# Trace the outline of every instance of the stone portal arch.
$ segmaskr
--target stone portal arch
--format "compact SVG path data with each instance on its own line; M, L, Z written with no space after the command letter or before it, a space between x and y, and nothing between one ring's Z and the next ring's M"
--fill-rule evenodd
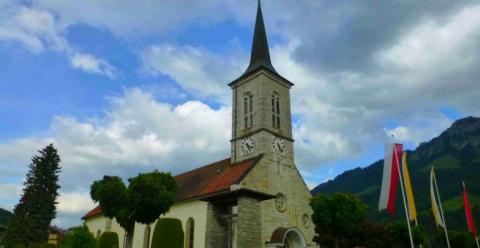
M273 233L271 239L271 241L267 243L267 247L270 248L305 248L307 247L305 239L303 233L298 229L294 227L290 228L277 228Z

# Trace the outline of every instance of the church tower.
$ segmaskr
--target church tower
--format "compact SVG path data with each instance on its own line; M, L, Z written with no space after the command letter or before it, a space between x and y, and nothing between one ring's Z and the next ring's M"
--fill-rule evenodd
M314 229L310 219L312 212L309 206L311 195L294 162L290 93L293 83L281 76L272 65L260 1L258 6L249 66L241 76L229 84L233 92L231 155L231 164L235 165L254 158L260 158L257 164L244 178L237 187L270 196L267 200L244 196L237 198L236 208L238 212L238 222L233 226L235 231L233 248L278 248L283 247L296 248L315 247L312 241L314 234Z
M259 1L252 46L250 63L247 69L240 77L229 84L233 92L233 97L231 155L232 164L263 154L271 159L293 164L293 146L290 103L290 89L293 85L291 82L279 75L274 68L271 61L261 6Z

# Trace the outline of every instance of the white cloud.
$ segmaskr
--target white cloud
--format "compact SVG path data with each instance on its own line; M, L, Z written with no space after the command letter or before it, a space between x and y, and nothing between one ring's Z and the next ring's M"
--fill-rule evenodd
M67 0L63 1L47 0L41 0L36 2L35 6L42 9L46 9L60 16L60 20L62 25L66 26L78 23L85 23L91 26L103 28L107 29L118 35L131 38L145 35L158 34L164 34L168 31L178 31L193 20L199 24L208 25L214 22L224 21L226 19L237 19L242 17L250 9L250 16L256 7L255 1L241 1L227 0L223 1L209 0L200 1L192 0L174 0L152 1L148 0L124 1L120 4L110 1L95 1L89 0L83 1Z
M22 193L22 189L21 185L10 183L6 183L4 184L0 184L0 189L1 187L0 194L0 200L10 200L13 198L18 198L18 196Z
M17 3L0 0L0 8L2 11L0 14L0 41L11 42L17 42L21 44L33 53L38 54L46 50L50 50L64 53L68 57L70 58L72 67L83 70L88 73L92 73L105 75L113 79L117 76L117 69L104 60L97 58L90 54L77 52L76 49L71 47L64 34L64 29L59 26L55 17L51 12L24 6Z
M89 211L94 207L94 204L90 197L89 193L69 192L64 192L58 197L57 202L58 202L57 206L57 210L59 214L73 214L80 215L84 214Z
M140 55L142 59L144 70L154 74L160 74L167 75L173 79L186 90L201 96L224 96L228 91L227 84L233 80L235 76L239 76L244 65L238 65L233 58L222 57L202 48L190 46L178 46L170 44L158 44L150 47L144 50Z
M117 75L117 70L111 65L106 61L96 58L90 54L76 53L70 58L71 63L74 68L78 68L90 73L105 75L112 79L115 79Z
M88 192L90 184L104 175L118 175L127 178L142 172L157 169L163 171L171 171L176 174L213 161L223 159L229 156L229 141L231 125L231 110L228 106L214 109L203 103L196 101L188 101L176 106L156 101L151 94L137 88L126 90L122 96L110 98L111 106L107 111L105 117L81 121L71 117L58 116L53 119L47 138L28 138L0 144L0 171L4 171L13 166L23 168L15 175L8 176L10 180L16 180L20 184L25 174L29 160L42 147L52 142L58 150L62 160L61 164L62 170L60 175L61 195L59 202L59 224L72 223L73 214L77 212L76 221L80 221L80 213L92 205L86 200L89 196L81 192ZM18 193L12 193L5 197L16 198ZM75 203L84 201L85 205Z

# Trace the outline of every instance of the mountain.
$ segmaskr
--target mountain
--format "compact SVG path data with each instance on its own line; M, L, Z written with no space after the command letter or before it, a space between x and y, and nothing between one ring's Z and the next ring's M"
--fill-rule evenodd
M474 217L480 226L480 215L479 211L480 199L480 118L468 117L454 122L451 126L437 137L427 142L422 143L413 151L407 151L407 158L417 209L419 214L418 221L432 231L434 227L429 195L429 173L432 166L436 167L436 174L441 197L444 207L446 221L449 228L466 230L466 223L463 210L462 191L462 180L467 184L470 200L473 207ZM397 214L393 217L383 212L378 212L378 201L383 170L383 159L368 166L347 171L334 179L319 185L312 190L312 194L324 193L329 194L336 192L347 192L354 193L369 205L368 219L379 222L385 222L404 217L403 203L399 192L396 200Z
M4 209L0 208L0 225L8 226L9 223L11 219L13 214L10 212Z

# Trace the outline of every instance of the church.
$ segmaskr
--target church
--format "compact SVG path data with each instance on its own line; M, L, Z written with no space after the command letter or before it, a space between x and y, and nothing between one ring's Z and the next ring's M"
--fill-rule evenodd
M250 64L244 73L228 84L232 91L232 132L230 157L175 176L179 188L174 204L168 213L162 217L175 218L181 221L185 235L184 248L296 248L317 247L312 241L314 234L314 226L311 220L312 211L309 205L311 195L294 162L294 143L292 132L290 93L293 83L281 76L274 68L271 62L261 7L259 2L257 13L252 46ZM123 230L114 220L103 217L101 207L96 207L82 217L91 232L98 236L105 231L117 232L120 237L125 236ZM151 231L149 226L137 223L135 227L133 247L147 247L151 239ZM119 246L123 247L123 241L121 237Z

